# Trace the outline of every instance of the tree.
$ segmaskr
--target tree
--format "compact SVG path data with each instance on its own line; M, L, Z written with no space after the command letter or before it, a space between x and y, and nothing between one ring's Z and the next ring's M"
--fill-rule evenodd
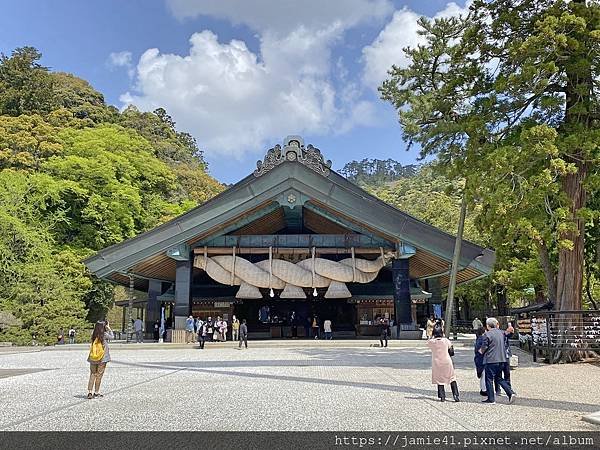
M340 172L343 175L349 180L359 185L380 185L406 177L413 176L418 170L418 166L413 164L405 166L398 162L391 159L384 160L374 159L365 159L358 161L352 161L344 165Z
M471 51L481 51L481 62L488 64L499 61L493 87L494 127L499 139L519 131L521 137L514 147L531 155L531 163L544 151L550 167L540 167L539 176L555 173L557 190L547 201L558 249L558 264L556 276L556 307L561 310L581 309L585 238L585 225L595 213L585 207L589 188L598 189L598 164L600 157L600 106L598 92L600 80L600 5L597 1L527 0L497 1L488 2L476 1L473 5L474 25L465 36L466 47Z
M10 57L3 54L0 55L0 114L6 114L16 116L23 114L42 114L50 112L56 105L54 98L53 81L46 67L39 64L41 53L32 47L22 47L13 51Z
M0 116L0 169L7 168L13 168L31 170L36 170L40 168L41 163L50 157L62 153L62 142L58 136L59 130L48 123L39 115L28 116L22 115L18 117Z
M52 226L65 218L60 211L47 215L43 211L59 200L59 190L56 182L45 174L34 174L5 169L0 172L0 283L3 288L0 292L0 309L5 317L15 319L4 321L0 331L0 340L12 342L23 345L30 344L32 339L47 344L56 342L56 335L60 328L67 329L72 326L82 329L86 328L84 318L86 313L81 297L90 287L89 279L85 274L85 267L71 251L56 249L52 235Z
M598 153L597 106L598 62L598 3L514 0L499 0L490 2L475 2L468 20L421 21L429 44L409 51L412 66L407 69L391 69L391 78L382 86L382 95L398 108L405 135L423 144L423 154L435 154L459 176L474 175L476 188L471 195L484 201L481 223L494 227L497 236L528 238L537 244L541 267L545 270L550 298L555 298L559 309L581 309L581 281L583 262L584 222L596 213L585 208L586 186L596 185ZM552 260L553 251L557 254L557 270ZM461 150L457 143L469 144ZM478 138L468 140L469 134Z

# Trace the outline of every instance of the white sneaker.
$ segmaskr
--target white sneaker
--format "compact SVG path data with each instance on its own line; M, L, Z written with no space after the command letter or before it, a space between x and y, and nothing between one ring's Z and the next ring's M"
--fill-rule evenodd
M508 402L509 404L513 404L515 402L516 398L516 394L513 393L509 398Z

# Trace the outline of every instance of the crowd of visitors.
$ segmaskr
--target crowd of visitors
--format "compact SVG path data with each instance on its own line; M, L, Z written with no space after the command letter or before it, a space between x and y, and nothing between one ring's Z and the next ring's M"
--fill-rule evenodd
M504 391L510 404L514 403L516 394L511 384L510 369L511 352L509 342L514 330L510 323L505 331L500 330L498 320L492 317L485 320L485 327L477 317L473 322L476 334L474 349L474 360L477 377L480 381L480 394L486 397L483 403L495 403L497 397ZM453 363L454 349L452 343L444 335L444 320L431 316L426 323L427 346L431 349L432 361L432 384L437 385L437 396L443 403L446 399L445 385L449 385L455 402L460 402L458 386ZM110 360L108 341L115 338L107 321L98 321L95 326L91 339L91 344L88 360L90 364L90 375L88 383L88 399L102 396L99 391L106 365ZM219 316L214 320L210 315L206 320L190 315L185 322L186 344L198 340L200 350L205 348L205 341L214 342L226 342L229 325L226 319ZM238 343L237 349L248 348L248 328L246 319L240 320L234 315L231 321L231 336L233 341ZM386 315L377 320L380 330L380 347L387 347L390 334L390 320ZM312 328L313 337L318 340L320 328L317 316L307 320L306 329ZM144 329L142 320L138 318L133 324L137 342L142 342ZM325 340L332 340L332 323L329 318L322 322ZM74 344L76 332L73 326L68 332L69 342ZM62 329L58 331L57 340L60 345L64 343L65 334ZM158 333L158 328L155 324L155 338Z

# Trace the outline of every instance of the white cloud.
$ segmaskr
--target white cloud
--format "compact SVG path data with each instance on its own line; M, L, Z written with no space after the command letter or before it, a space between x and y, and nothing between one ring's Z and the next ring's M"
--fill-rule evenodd
M114 68L126 68L129 78L133 78L135 71L132 62L132 53L128 51L122 51L120 52L113 52L109 54L108 63L109 67Z
M393 6L390 0L346 0L342 1L332 0L248 0L238 1L216 0L166 0L174 15L180 19L195 17L204 15L228 20L234 24L244 24L257 31L269 30L279 35L286 34L301 26L313 29L317 29L327 27L334 23L340 24L342 28L347 29L365 21L383 19L393 12Z
M408 59L402 49L409 47L414 47L425 42L424 38L417 33L419 29L417 22L420 16L411 10L405 8L395 12L391 20L375 39L373 43L363 48L363 61L365 65L363 77L365 84L376 90L379 85L387 78L387 73L393 64L400 67L407 67ZM453 2L448 3L444 9L436 14L435 18L464 15L468 12L469 0L463 8Z
M122 51L120 52L114 52L110 53L109 58L109 62L112 66L119 67L130 67L132 60L132 53L128 51Z
M120 99L126 104L133 103L145 111L164 106L178 123L179 128L192 132L208 155L229 155L240 158L248 151L259 150L288 134L303 133L320 134L344 132L356 125L372 122L373 106L350 95L337 93L331 75L331 47L341 37L341 25L335 22L328 27L316 30L301 26L282 36L268 30L260 37L260 53L256 54L249 50L244 42L236 40L221 44L214 33L206 30L192 35L190 53L184 56L160 53L159 49L148 49L137 64L136 92L123 94Z

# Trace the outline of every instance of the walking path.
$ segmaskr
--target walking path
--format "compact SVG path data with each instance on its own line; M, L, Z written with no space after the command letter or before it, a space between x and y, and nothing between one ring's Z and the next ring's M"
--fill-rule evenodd
M390 341L390 348L371 347L374 341L251 341L249 350L238 350L236 343L208 344L204 352L191 345L155 344L112 344L111 357L103 382L104 399L85 400L88 370L86 345L63 346L33 351L3 350L0 354L0 396L11 413L0 415L0 430L401 430L487 431L498 430L600 430L600 425L583 421L581 417L599 410L600 392L597 388L600 366L591 364L551 365L533 363L528 355L519 351L520 367L511 374L518 396L517 404L509 405L503 396L495 406L482 404L472 362L472 350L467 342L457 344L454 358L462 401L440 403L430 382L430 354L423 341Z

